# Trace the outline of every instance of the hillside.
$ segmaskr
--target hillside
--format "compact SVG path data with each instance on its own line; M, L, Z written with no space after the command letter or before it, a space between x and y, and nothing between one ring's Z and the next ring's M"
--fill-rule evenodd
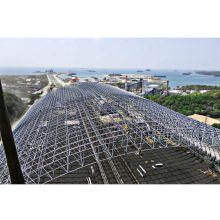
M201 85L185 85L187 86L183 86L180 88L179 89L184 91L185 92L187 90L196 90L194 91L201 90L220 90L220 87L216 86Z
M4 96L6 107L7 109L10 122L12 125L12 122L18 119L24 113L27 108L27 105L22 102L22 100L15 95L10 93L4 92Z

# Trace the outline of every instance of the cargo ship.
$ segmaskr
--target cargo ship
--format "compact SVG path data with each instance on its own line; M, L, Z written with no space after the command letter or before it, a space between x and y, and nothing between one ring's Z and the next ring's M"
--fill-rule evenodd
M76 73L68 73L68 76L72 76L78 74Z
M154 77L166 78L165 77L167 76L163 75L165 76L160 76L154 75Z
M181 75L191 75L193 73L189 72L188 73L184 73Z
M113 73L114 74L109 74L109 76L123 76L121 74Z

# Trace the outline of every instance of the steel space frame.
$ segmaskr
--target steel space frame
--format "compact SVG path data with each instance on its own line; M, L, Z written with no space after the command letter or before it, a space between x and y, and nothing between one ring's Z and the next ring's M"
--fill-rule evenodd
M104 183L108 184L108 180L102 166L101 161L107 160L119 184L124 184L118 172L111 159L117 156L115 149L120 148L129 153L133 153L139 150L144 151L160 148L165 148L179 146L191 148L201 154L205 155L207 160L219 161L220 131L210 126L173 111L158 104L115 87L99 83L82 83L76 85L66 86L49 93L37 101L25 115L13 131L15 142L22 171L27 184L38 184L51 182L55 179L60 178L81 168L91 165L95 161L98 165ZM3 147L1 145L0 150L0 183L5 184L10 183L10 179ZM148 131L150 126L151 132Z

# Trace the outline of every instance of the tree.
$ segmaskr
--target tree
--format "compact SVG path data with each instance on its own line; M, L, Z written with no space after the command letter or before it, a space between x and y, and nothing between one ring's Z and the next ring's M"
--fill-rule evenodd
M197 114L201 114L201 111L199 110L195 110L194 113Z
M215 109L220 109L220 104L216 103L213 105L214 110Z
M10 93L4 92L4 98L8 114L9 120L12 124L13 120L14 120L18 119L25 111L27 107L27 105L23 103L23 101L15 95Z
M215 123L210 126L212 126L216 128L220 129L220 124L216 123Z
M40 95L32 94L30 96L30 100L29 104L32 105L35 101L35 100L40 98Z
M214 101L210 101L206 104L208 104L208 106L212 106L216 103Z
M213 116L217 118L220 117L220 111L214 111L213 114Z

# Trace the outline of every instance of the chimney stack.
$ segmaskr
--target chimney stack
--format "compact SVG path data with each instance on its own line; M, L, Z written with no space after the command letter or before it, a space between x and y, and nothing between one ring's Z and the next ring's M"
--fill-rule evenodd
M168 89L169 81L167 81L167 88L166 86L167 96L168 94Z

